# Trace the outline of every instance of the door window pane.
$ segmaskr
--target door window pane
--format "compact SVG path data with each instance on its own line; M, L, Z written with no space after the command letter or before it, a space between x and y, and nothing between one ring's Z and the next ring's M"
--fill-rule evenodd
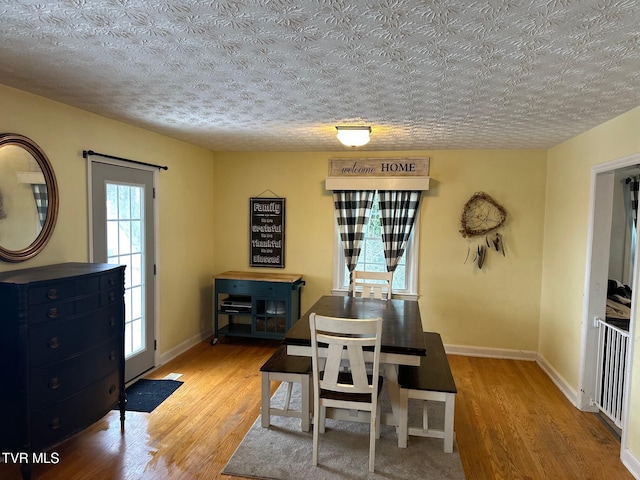
M108 183L106 191L107 205L107 242L108 262L126 266L125 289L125 357L128 358L144 349L145 328L144 293L145 286L143 281L144 257L142 252L144 224L142 200L144 196L144 188L140 186L124 185Z

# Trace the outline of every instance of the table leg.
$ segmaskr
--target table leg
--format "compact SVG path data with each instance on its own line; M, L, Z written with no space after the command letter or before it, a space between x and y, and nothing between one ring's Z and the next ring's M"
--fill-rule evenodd
M384 364L384 369L385 383L387 384L393 417L391 421L387 417L385 424L395 426L398 437L398 448L406 448L406 435L403 434L403 430L402 420L407 417L406 408L401 401L397 370L398 366L395 364Z

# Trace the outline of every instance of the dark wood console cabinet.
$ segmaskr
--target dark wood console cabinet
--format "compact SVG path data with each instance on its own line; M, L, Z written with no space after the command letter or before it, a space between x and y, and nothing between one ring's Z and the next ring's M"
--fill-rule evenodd
M0 452L21 453L20 465L24 479L30 478L32 465L47 451L65 439L94 423L118 405L120 409L120 428L124 429L125 407L124 366L124 266L82 263L67 263L0 273L0 372L6 387L0 397L0 409L4 417L0 430Z

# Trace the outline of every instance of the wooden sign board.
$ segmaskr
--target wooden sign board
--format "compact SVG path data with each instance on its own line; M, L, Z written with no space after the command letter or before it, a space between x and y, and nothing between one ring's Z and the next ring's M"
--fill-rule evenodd
M250 198L250 267L269 267L284 268L285 224L285 198L257 198Z
M330 159L329 166L329 177L383 177L416 176L425 177L429 175L429 157L410 158L356 158L352 159L338 158Z

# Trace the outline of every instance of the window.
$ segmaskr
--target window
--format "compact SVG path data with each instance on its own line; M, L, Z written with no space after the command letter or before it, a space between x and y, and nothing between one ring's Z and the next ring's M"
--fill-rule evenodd
M366 271L386 271L386 264L382 239L378 192L375 192L368 223L364 229L365 233L361 251L356 269ZM419 230L419 218L416 218L411 235L407 243L405 251L394 272L393 287L393 293L400 296L417 294L417 257ZM342 243L336 222L334 224L334 240L335 244L334 265L334 290L343 292L348 290L349 284L349 272L346 265Z

